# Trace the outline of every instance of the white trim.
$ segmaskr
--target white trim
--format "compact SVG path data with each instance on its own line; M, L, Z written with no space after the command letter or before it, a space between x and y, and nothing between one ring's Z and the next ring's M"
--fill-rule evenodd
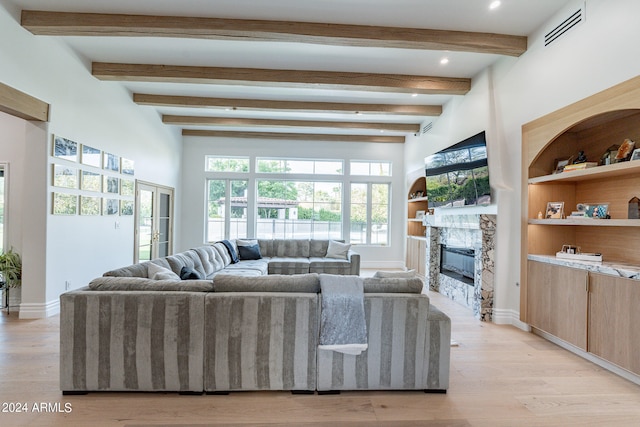
M492 318L493 323L503 325L511 325L516 327L526 332L531 332L531 327L527 324L520 320L520 314L518 311L511 309L500 309L494 308Z
M562 348L583 358L599 366L636 384L640 385L640 376L626 370L591 353L585 351L554 336L538 329L532 328L532 333L541 337L557 345Z
M44 303L24 303L20 304L19 315L19 319L39 319L54 316L60 314L60 304L58 299Z

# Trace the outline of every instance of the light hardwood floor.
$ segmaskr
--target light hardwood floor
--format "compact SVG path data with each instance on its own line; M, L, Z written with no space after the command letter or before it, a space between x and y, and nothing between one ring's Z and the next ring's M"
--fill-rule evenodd
M441 427L448 426L640 426L640 387L568 352L541 338L509 326L500 326L475 320L470 311L438 294L431 293L431 302L452 317L452 337L460 345L452 347L451 386L446 395L417 392L344 392L339 395L292 395L286 392L239 392L224 396L183 396L173 393L93 393L83 396L62 396L58 388L58 316L40 320L18 320L15 314L0 313L0 426L185 426L220 425L250 427L263 426L343 427L376 426L394 427L417 426ZM34 412L33 405L44 403L54 410L57 403L63 411L66 403L70 412ZM11 403L28 404L27 413L6 413Z

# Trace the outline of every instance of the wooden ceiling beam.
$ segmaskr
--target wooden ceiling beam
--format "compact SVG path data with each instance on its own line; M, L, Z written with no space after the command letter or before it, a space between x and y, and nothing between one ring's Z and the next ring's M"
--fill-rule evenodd
M263 132L214 131L212 130L200 130L182 129L182 136L214 137L225 138L245 138L287 140L320 141L337 142L361 142L384 143L405 143L405 136L351 135L325 134L289 133Z
M262 86L266 85L278 87L331 89L336 90L355 90L381 92L453 95L465 95L471 88L471 79L463 78L434 77L409 75L315 71L262 69L164 65L111 63L93 62L92 73L96 78L106 81L118 81L211 84L232 84L248 86Z
M163 115L162 120L164 124L186 126L232 126L255 127L295 127L345 129L368 129L384 131L415 133L420 130L420 124L398 123L345 122L335 121L297 120L267 119L238 118L216 117L192 116Z
M0 83L0 111L27 120L47 122L49 118L49 104L4 84Z
M271 110L305 112L319 112L377 114L404 115L429 116L439 116L442 112L442 105L411 105L347 103L327 102L281 101L250 99L238 99L205 97L160 95L133 93L133 101L140 105L152 106L198 108L225 108L267 111Z
M168 16L81 13L22 10L21 25L35 35L85 36L164 37L289 42L344 46L459 51L515 56L519 56L527 50L527 37L523 36L488 33L379 26L351 25L324 23L276 21Z

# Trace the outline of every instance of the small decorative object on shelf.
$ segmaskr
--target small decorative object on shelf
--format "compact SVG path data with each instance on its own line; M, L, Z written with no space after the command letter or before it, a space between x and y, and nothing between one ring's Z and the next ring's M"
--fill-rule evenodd
M615 158L617 154L620 147L619 145L613 145L609 147L608 147L601 157L600 162L601 165L608 165L614 163L615 163Z
M563 172L568 172L578 170L582 170L598 166L598 162L588 162L584 161L586 162L572 164L564 166Z
M416 210L415 218L420 220L424 218L425 214L425 211L423 210L418 210L417 212Z
M633 198L629 200L628 207L628 218L631 219L640 219L640 199L637 197L633 197Z
M556 253L556 258L583 261L602 262L602 253L582 253L580 247L573 245L566 244L562 246L562 250Z
M577 157L573 162L573 164L578 164L582 163L587 162L587 158L585 154L584 155L584 151L580 150Z
M542 211L539 211L537 217L539 219L543 219L544 217Z
M634 147L635 146L635 142L629 139L625 139L623 143L620 147L615 157L616 162L620 162L627 161L631 155Z
M562 219L563 217L564 202L548 202L547 205L545 219Z
M633 152L631 156L631 161L638 160L640 160L640 148L636 148Z
M597 204L584 204L584 216L588 218L605 219L611 219L608 213L609 203L599 203Z

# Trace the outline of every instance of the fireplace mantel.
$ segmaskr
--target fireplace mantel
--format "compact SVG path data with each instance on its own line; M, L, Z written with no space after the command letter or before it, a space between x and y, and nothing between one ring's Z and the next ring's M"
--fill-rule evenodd
M492 317L494 293L495 254L495 245L496 215L473 214L430 215L425 218L427 247L427 272L426 282L430 290L441 293L458 302L473 309L475 316L484 321L491 321ZM441 244L459 247L466 247L475 251L475 274L473 287L465 283L440 273L440 248Z

